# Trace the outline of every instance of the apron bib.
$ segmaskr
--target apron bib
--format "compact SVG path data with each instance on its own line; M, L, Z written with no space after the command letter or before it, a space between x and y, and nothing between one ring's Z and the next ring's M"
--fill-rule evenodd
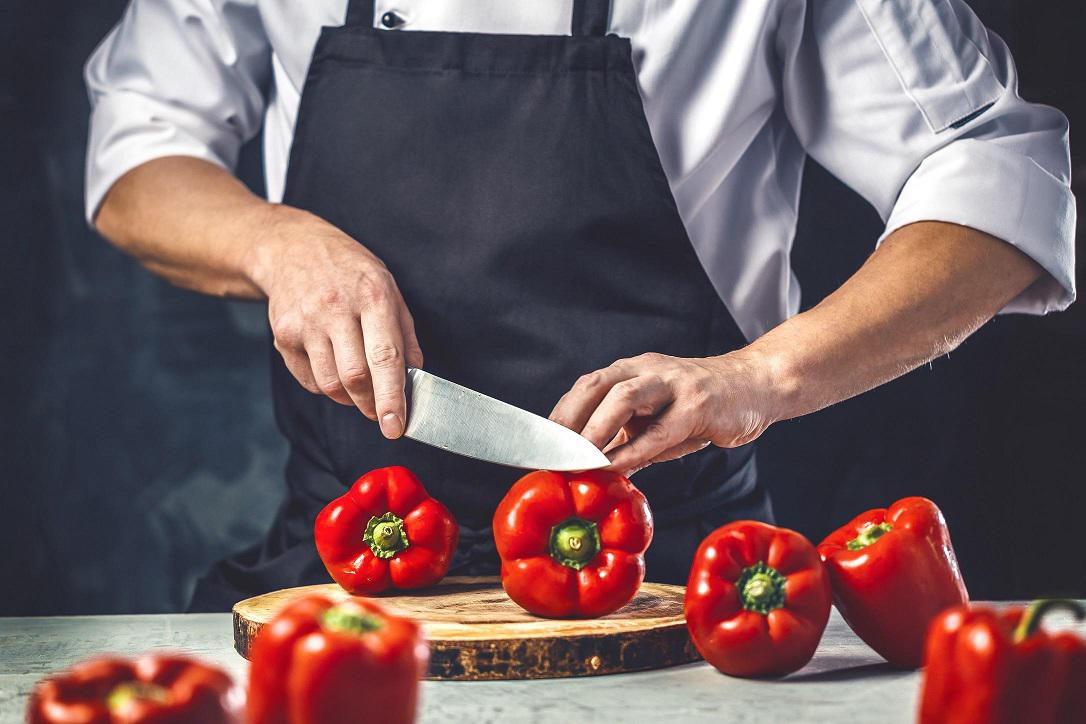
M747 343L708 279L684 229L643 113L628 39L606 34L608 0L575 0L571 37L381 30L373 28L373 0L350 0L346 25L321 30L302 95L288 169L284 203L314 212L364 244L388 265L412 314L428 371L544 416L581 374L648 351L686 357L717 356ZM391 465L409 466L433 495L452 509L463 529L453 573L496 574L499 566L488 528L494 509L510 485L525 472L468 459L406 439L389 441L359 412L300 388L273 351L273 391L278 424L290 443L286 499L265 542L219 564L198 585L192 608L217 611L258 592L328 580L312 542L312 523L319 510L366 470ZM651 465L633 478L652 506L658 529L647 556L647 579L684 582L696 546L708 531L730 519L772 517L768 498L756 480L752 445L730 450L711 447L673 462Z

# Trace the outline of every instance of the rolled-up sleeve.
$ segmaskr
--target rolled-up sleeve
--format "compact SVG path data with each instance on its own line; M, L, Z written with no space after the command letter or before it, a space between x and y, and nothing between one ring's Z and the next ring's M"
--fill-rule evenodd
M132 0L123 18L96 49L86 64L85 77L92 107L86 167L85 210L91 224L107 191L126 171L155 158L178 155L197 157L232 170L241 145L258 132L264 107L264 90L270 71L270 52L254 0Z
M924 220L945 221L975 228L1012 244L1043 267L1048 275L1011 302L1003 311L1042 313L1063 309L1075 299L1074 264L1075 201L1071 192L1067 118L1053 108L1026 102L1018 95L1016 71L1007 47L959 0L827 0L796 4L785 19L778 51L783 60L783 96L789 120L808 153L872 204L887 224L880 240L905 225Z

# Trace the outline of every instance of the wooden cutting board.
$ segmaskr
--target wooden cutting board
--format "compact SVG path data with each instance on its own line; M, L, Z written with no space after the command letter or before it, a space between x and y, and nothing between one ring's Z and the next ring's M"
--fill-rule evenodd
M450 577L434 588L377 597L388 609L421 622L432 647L428 679L445 680L489 680L549 678L598 675L667 667L701 659L687 634L683 614L683 586L645 583L630 604L605 618L584 620L543 619L527 613L506 596L497 578ZM281 590L241 601L233 609L235 649L247 659L251 643L261 628L285 603L305 594L320 593L339 600L349 595L335 583Z

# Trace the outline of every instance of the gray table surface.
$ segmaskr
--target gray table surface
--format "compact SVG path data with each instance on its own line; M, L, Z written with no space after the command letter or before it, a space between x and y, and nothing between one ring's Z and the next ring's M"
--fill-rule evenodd
M920 674L892 669L849 630L835 610L815 657L804 669L778 681L758 681L730 678L701 663L653 671L573 679L489 682L424 682L420 718L421 722L562 722L725 721L738 722L842 722L861 718L885 724L914 721ZM88 656L105 652L132 655L155 649L186 652L220 665L244 681L248 663L233 650L231 620L228 614L180 614L174 615L104 616L37 618L0 618L0 723L21 722L26 700L38 678Z

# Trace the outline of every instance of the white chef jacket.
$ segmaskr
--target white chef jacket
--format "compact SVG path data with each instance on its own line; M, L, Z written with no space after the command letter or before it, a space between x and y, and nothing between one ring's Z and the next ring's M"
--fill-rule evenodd
M1017 298L1004 310L1043 313L1064 308L1073 301L1075 203L1069 189L1068 123L1058 110L1025 102L1017 95L1017 76L1008 48L958 0L613 0L608 31L629 38L646 116L683 221L704 268L745 335L751 340L798 311L799 289L789 264L804 158L807 153L868 200L886 222L883 237L911 221L938 220L967 225L1008 241L1041 264L1049 275ZM123 18L88 60L85 74L93 105L87 165L86 208L91 219L107 190L126 170L167 154L195 156L231 169L242 144L264 127L264 162L269 199L280 201L300 96L319 27L344 23L346 0L132 0ZM376 0L374 26L389 11L404 20L393 32L432 30L533 34L569 34L573 0Z

